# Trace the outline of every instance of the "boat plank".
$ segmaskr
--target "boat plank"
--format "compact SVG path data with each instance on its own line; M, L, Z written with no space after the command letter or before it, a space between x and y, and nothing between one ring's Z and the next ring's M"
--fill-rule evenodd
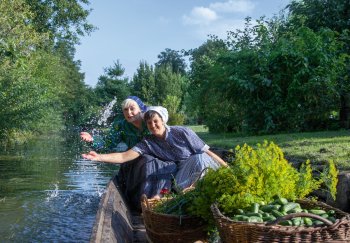
M147 242L146 237L146 233L142 217L139 212L131 211L129 208L117 182L117 177L114 176L107 185L106 191L102 197L100 203L92 233L90 240L90 243L114 242L119 243L138 242L140 243Z

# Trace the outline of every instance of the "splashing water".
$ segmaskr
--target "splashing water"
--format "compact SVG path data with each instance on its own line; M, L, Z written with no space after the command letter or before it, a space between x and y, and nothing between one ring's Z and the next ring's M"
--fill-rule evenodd
M101 126L102 125L107 125L107 121L109 117L113 114L113 108L117 101L117 99L115 96L114 99L108 104L104 107L101 113L99 120L98 119L97 124Z
M57 197L59 193L59 187L57 182L55 185L54 183L55 189L53 190L48 191L48 196L47 194L46 200L47 202L51 200L53 198Z

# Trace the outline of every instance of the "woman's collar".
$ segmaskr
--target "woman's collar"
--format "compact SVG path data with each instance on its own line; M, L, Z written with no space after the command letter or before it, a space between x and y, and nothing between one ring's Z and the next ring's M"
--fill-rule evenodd
M167 125L167 124L164 125L165 129L165 135L164 139L166 140L168 138L168 134L169 134L171 128L169 128L171 127Z

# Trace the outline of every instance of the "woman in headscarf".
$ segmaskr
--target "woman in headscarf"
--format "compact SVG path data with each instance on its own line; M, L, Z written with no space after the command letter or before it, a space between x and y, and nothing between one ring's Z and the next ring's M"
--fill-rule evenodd
M140 209L139 201L142 194L146 194L147 196L151 197L158 193L163 187L170 187L170 181L173 173L177 170L175 165L169 165L166 162L162 163L159 162L153 157L148 154L143 154L142 156L125 161L126 163L121 164L118 173L118 182L127 199L133 207ZM91 142L94 149L102 151L121 152L134 147L145 136L151 134L142 118L142 114L146 111L147 107L137 96L129 96L121 103L124 119L115 119L107 136L103 138L96 136L92 136L86 132L82 132L80 135L83 141ZM153 179L155 174L157 176L157 180ZM154 193L151 191L157 191Z
M141 99L136 96L129 96L122 102L121 106L124 117L123 119L118 118L114 120L110 129L107 135L103 136L93 136L87 132L81 132L80 136L83 141L90 142L93 148L99 151L120 152L125 151L132 147L140 141L146 135L150 134L145 123L143 122L142 115L146 110L147 106L143 103Z
M177 166L177 171L174 176L177 189L183 190L191 186L199 177L204 169L209 167L214 169L228 165L218 156L209 150L209 146L202 141L191 129L181 126L170 126L166 125L168 118L168 112L164 107L158 106L151 106L144 115L144 119L151 134L138 143L131 149L125 152L119 153L103 154L99 154L93 151L82 155L86 159L112 163L123 163L126 161L137 158L145 154L153 155L159 161L166 161L175 163Z

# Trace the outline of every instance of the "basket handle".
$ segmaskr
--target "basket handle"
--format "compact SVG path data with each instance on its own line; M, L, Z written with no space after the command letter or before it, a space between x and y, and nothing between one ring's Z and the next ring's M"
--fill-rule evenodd
M142 194L141 197L141 201L145 203L147 207L147 209L150 209L150 206L146 195L144 194Z
M307 217L316 219L321 221L327 225L330 226L334 223L318 215L313 214L309 213L292 213L278 218L277 219L266 223L266 225L274 225L286 220L288 220L297 217Z

